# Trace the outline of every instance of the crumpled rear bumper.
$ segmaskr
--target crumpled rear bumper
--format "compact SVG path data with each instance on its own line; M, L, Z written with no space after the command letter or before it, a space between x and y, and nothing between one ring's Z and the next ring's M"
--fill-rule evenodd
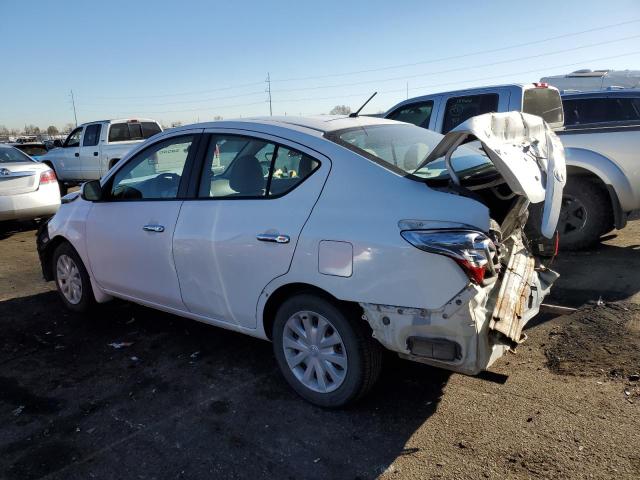
M551 285L558 277L557 273L543 267L536 267L535 260L525 248L521 240L517 239L511 248L506 268L498 281L491 285L483 286L471 284L457 294L442 308L435 310L362 303L365 318L373 328L373 336L387 348L398 353L401 357L459 372L474 375L488 368L509 349L522 342L526 338L521 332L528 321L536 315L544 298L548 293Z

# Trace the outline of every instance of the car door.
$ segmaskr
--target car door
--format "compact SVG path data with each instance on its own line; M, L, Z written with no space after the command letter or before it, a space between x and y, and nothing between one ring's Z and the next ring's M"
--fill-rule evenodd
M179 311L185 310L181 297L172 251L172 237L180 209L200 131L190 130L177 133L169 137L161 138L133 156L103 181L103 200L93 203L86 222L86 240L91 270L97 283L107 292L143 303Z
M181 210L174 235L174 255L184 302L190 312L218 322L225 322L252 329L256 328L256 305L263 289L271 280L288 272L299 235L321 191L330 168L329 159L296 144L285 144L269 136L257 134L251 135L212 131L203 157L197 199L185 201Z
M87 180L100 179L100 139L102 127L101 123L96 123L85 126L81 144L79 148L79 152L81 175L80 179Z
M81 178L81 167L79 155L80 142L82 137L83 127L78 127L69 134L63 145L62 151L58 153L58 161L56 167L65 180L76 180Z

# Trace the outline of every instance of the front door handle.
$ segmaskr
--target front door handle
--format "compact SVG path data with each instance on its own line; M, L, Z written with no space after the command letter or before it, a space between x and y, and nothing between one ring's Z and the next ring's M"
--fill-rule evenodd
M142 230L156 233L160 233L164 232L165 228L164 226L160 225L145 225Z
M93 155L97 157L99 154L99 152L94 152Z
M75 157L79 157L79 153L77 151L74 155Z
M284 235L275 233L274 234L268 233L263 233L256 236L257 240L266 242L270 242L282 244L290 243L290 238L288 235Z

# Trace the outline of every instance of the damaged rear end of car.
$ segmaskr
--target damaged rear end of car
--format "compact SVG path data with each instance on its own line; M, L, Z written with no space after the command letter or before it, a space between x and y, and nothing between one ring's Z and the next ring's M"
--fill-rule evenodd
M523 330L529 320L536 315L551 286L558 277L531 248L524 232L530 204L544 203L541 230L546 237L557 242L556 229L565 177L564 151L557 137L541 118L516 112L475 116L448 133L417 165L411 174L420 178L431 188L454 195L469 198L485 205L489 209L490 221L488 229L483 230L466 223L405 219L398 222L399 233L405 241L422 251L447 257L456 263L468 277L468 284L439 309L428 309L366 303L361 303L365 317L378 341L404 358L468 374L476 374L488 368L509 349L514 349L527 338Z

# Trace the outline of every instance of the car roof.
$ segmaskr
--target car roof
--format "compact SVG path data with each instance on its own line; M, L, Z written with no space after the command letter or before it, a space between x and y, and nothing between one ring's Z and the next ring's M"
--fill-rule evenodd
M200 128L235 128L252 125L278 126L295 130L303 130L307 133L317 136L321 136L326 133L340 130L348 128L387 124L397 124L398 122L381 118L365 116L351 117L343 115L319 115L315 116L278 116L245 118L210 122L187 125L172 129L172 131L191 129L195 127Z

